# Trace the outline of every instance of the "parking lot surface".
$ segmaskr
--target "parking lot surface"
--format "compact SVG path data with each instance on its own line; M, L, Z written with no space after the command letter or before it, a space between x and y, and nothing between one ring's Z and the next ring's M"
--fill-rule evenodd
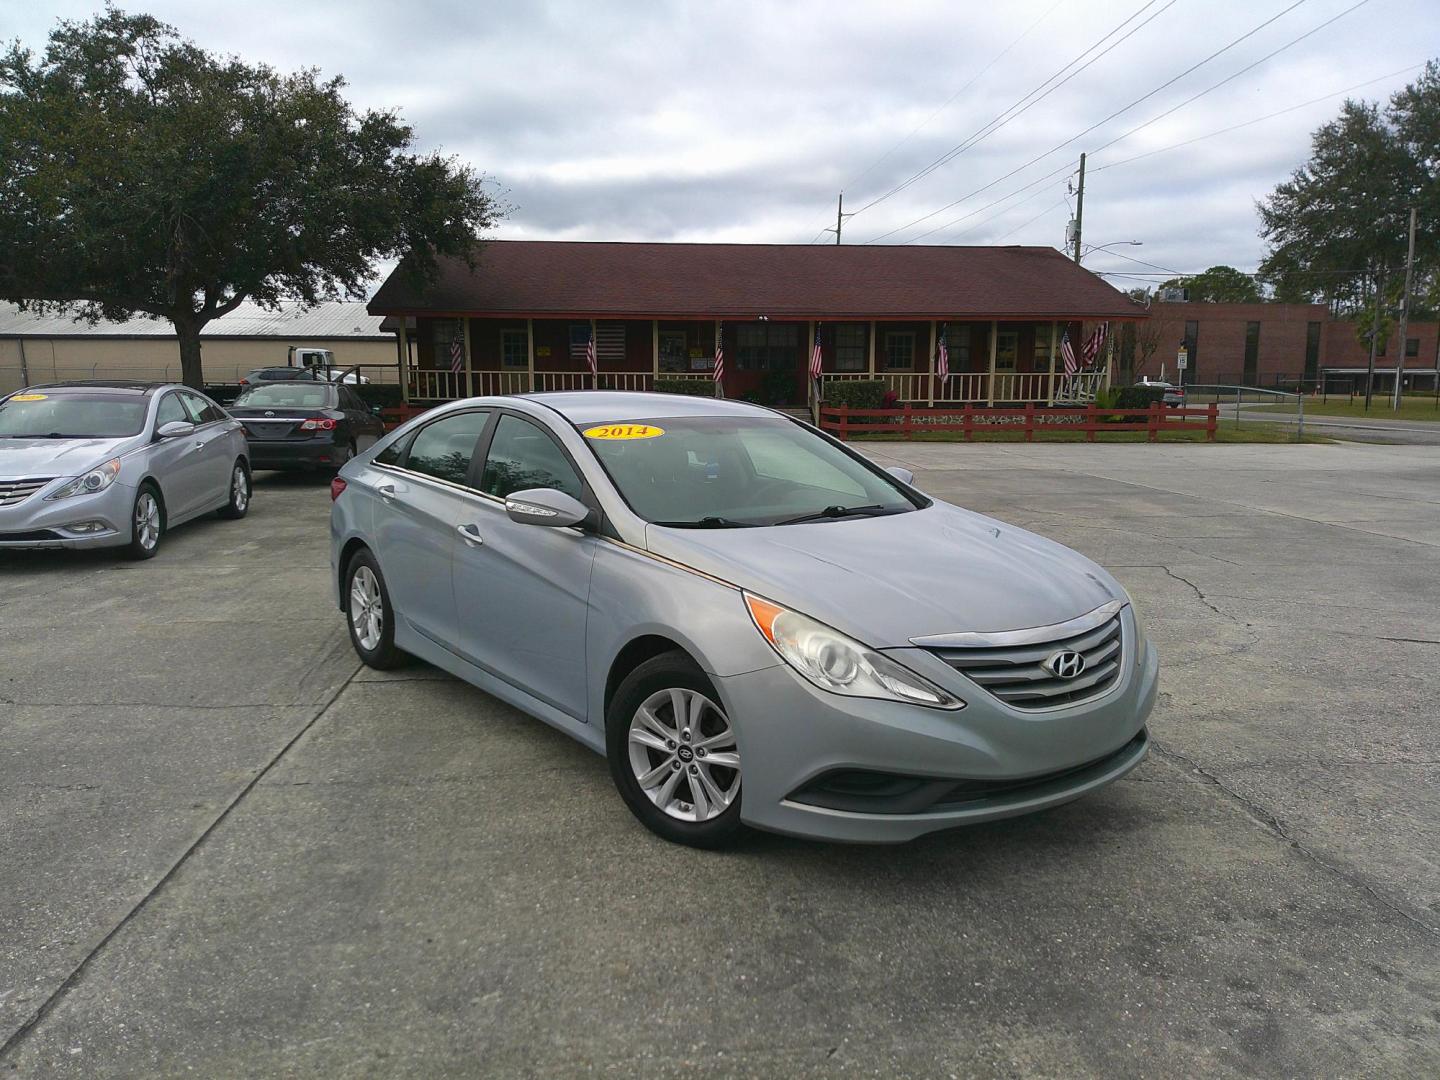
M330 597L324 481L259 474L251 516L178 528L152 562L126 563L106 554L0 553L0 1075L651 1076L1416 1076L1440 1072L1440 446L1155 446L866 444L876 458L913 467L922 489L1063 541L1105 563L1132 591L1163 658L1153 757L1115 787L1054 811L881 849L835 846L762 835L722 855L669 846L639 827L614 793L603 760L549 728L424 665L382 674L358 666Z

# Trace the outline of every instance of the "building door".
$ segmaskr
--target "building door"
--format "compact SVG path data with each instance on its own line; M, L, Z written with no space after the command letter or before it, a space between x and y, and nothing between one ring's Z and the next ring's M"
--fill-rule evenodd
M805 383L806 361L804 336L805 324L759 321L733 324L733 340L727 342L727 353L723 382L726 397L752 400L768 406L803 407L807 401Z

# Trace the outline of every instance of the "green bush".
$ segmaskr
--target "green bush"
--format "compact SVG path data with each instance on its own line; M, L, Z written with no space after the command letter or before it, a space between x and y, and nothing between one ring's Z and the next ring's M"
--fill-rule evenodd
M1147 409L1152 402L1163 402L1164 387L1139 385L1119 388L1117 398L1111 407L1122 409Z
M715 388L712 380L686 379L676 379L656 378L654 385L654 392L677 394L701 397L715 397Z
M832 407L846 406L857 409L874 409L883 408L888 386L884 380L854 380L852 381L833 381L825 384L825 405Z

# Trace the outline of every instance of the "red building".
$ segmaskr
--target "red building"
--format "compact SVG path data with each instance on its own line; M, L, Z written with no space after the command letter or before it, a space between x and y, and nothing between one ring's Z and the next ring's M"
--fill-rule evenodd
M1065 380L1061 340L1068 331L1078 353L1082 336L1100 321L1144 320L1146 311L1123 294L1049 247L834 246L494 241L477 246L473 268L460 259L444 260L433 283L420 287L396 271L368 305L396 335L409 400L432 401L481 394L588 388L651 390L658 380L712 380L717 334L724 343L723 393L776 405L803 406L810 397L809 360L817 333L824 363L821 383L874 378L885 380L901 400L920 402L1041 402L1092 391L1108 379L1105 354L1080 379ZM940 334L945 334L951 375L942 381L935 370ZM593 335L599 376L591 377L586 354Z
M1353 322L1335 318L1325 304L1232 304L1160 302L1151 306L1151 317L1144 334L1160 342L1154 358L1145 366L1144 374L1158 379L1162 363L1167 377L1174 378L1176 354L1183 342L1190 358L1185 382L1270 387L1318 383L1323 374L1332 382L1345 382L1368 371L1368 344L1358 339ZM1440 362L1440 325L1434 322L1412 322L1407 327L1405 357L1407 386L1432 388ZM1377 387L1392 386L1395 357L1399 353L1398 326L1382 344L1376 360Z

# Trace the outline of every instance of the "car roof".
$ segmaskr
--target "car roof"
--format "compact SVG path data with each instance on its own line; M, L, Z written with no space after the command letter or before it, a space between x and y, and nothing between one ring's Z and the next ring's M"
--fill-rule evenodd
M662 417L716 416L775 416L773 411L750 403L725 399L650 392L625 392L585 390L569 392L560 391L521 395L524 399L543 405L558 412L573 424L625 422Z
M143 395L149 394L169 384L163 382L130 380L115 380L94 379L90 380L76 380L28 385L27 390L43 389L54 392L106 390Z

